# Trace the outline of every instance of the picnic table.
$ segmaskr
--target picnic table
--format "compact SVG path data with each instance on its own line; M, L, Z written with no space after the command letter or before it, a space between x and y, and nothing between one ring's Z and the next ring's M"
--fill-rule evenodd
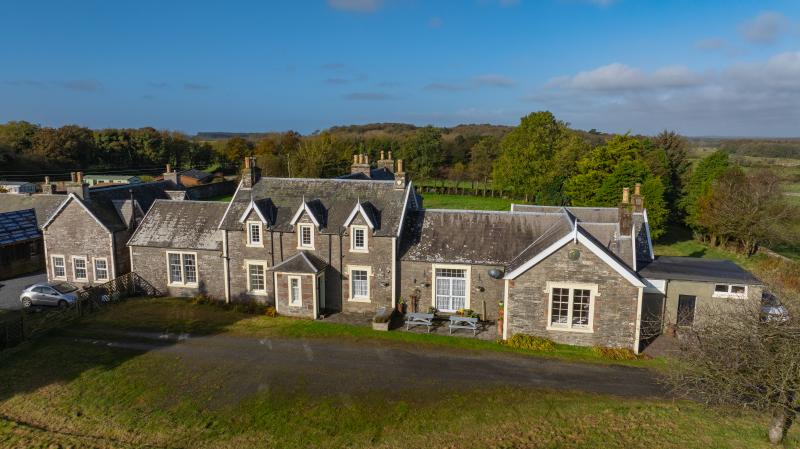
M427 332L430 332L433 322L434 314L430 313L407 313L405 322L408 330L413 326L422 325L427 326Z
M475 336L477 332L478 328L478 318L472 317L458 316L454 315L449 317L450 322L449 325L449 333L452 334L454 329L468 329L473 331L473 336Z

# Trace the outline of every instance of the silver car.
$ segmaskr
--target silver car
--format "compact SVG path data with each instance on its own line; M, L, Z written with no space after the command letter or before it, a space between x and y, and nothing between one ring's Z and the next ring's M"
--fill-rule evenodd
M24 308L28 308L32 306L52 306L65 307L74 305L77 300L76 292L78 288L70 283L64 282L45 282L31 285L24 289L20 296L20 300Z

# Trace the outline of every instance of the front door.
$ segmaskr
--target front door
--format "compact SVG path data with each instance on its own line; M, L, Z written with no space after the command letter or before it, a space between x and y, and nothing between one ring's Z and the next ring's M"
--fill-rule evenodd
M466 296L466 270L462 269L436 269L435 302L435 308L440 311L445 312L455 312L461 309L465 308Z
M317 296L319 303L319 310L324 311L326 306L325 295L325 283L324 274L317 277Z
M696 296L684 295L679 295L678 301L678 305L677 326L692 326L694 321L696 300Z

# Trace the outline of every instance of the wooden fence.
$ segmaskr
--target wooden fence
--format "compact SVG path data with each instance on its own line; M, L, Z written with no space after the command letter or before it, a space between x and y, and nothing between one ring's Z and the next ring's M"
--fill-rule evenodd
M62 327L82 317L103 309L111 304L117 303L132 297L155 296L161 296L161 292L136 273L128 273L101 285L91 287L77 292L78 300L71 307L57 308L47 308L35 307L25 310L12 312L0 315L0 350L12 347L28 339L34 338L51 330Z

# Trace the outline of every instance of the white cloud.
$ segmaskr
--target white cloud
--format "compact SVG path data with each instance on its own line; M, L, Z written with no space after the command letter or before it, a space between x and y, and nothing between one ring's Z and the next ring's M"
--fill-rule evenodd
M618 91L660 88L670 88L691 86L701 82L702 76L693 72L684 66L667 66L650 73L619 63L614 63L591 70L582 72L572 76L566 76L555 78L549 82L547 86L568 89L598 91Z
M369 13L377 11L381 7L383 2L380 0L326 0L329 6L335 9L354 12L365 13Z
M500 87L512 87L516 85L515 81L505 76L497 74L488 74L475 77L473 81L475 85L479 86Z
M743 23L740 27L739 31L745 39L751 42L761 44L767 44L776 41L784 31L788 30L789 20L783 15L776 12L767 11L760 14L754 18Z
M719 70L699 73L682 66L670 66L648 71L618 63L611 64L571 75L554 78L525 99L536 104L538 108L550 109L561 118L580 127L649 133L665 128L676 129L690 135L763 135L797 136L800 132L797 126L800 118L800 52L780 53L760 62L734 64Z

